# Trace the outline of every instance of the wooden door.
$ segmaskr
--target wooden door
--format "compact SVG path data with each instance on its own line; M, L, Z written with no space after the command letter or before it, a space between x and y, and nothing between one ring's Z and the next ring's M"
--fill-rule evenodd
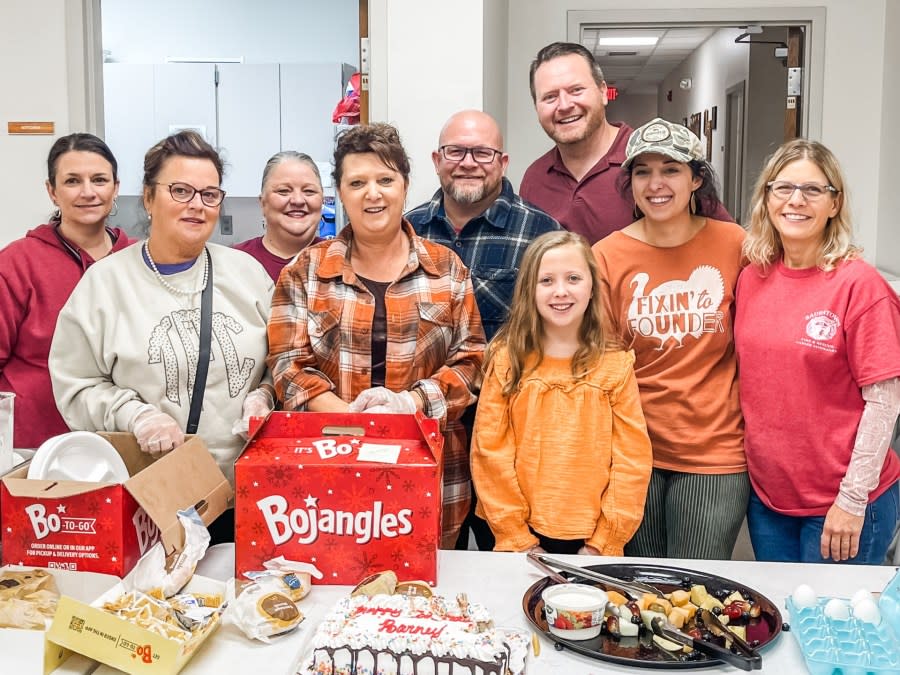
M790 26L788 30L788 53L787 60L788 76L784 128L784 141L802 136L803 132L802 128L803 82L807 76L806 70L804 66L805 28L801 26Z
M369 121L369 72L368 67L363 68L363 61L362 48L360 48L360 54L359 58L361 71L360 80L361 80L360 103L360 124L367 124ZM359 28L360 46L365 38L367 42L369 34L368 15L368 0L359 0Z

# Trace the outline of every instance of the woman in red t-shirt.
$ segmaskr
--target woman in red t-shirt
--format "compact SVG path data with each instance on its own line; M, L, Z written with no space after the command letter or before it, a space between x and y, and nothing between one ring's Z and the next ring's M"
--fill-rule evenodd
M820 143L797 138L779 148L764 167L755 189L750 228L744 249L750 263L738 281L735 338L740 370L740 396L745 419L745 447L753 491L748 512L751 540L758 560L882 564L898 520L898 485L900 461L890 449L891 434L900 408L900 300L876 270L860 258L860 250L854 246L843 178L836 157Z

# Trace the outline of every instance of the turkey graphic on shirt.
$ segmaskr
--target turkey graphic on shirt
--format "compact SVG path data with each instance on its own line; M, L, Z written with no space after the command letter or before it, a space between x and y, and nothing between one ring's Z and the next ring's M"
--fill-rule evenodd
M704 333L725 332L723 313L720 309L725 291L723 276L717 268L709 265L701 265L694 269L686 280L675 279L664 282L647 292L647 286L651 276L643 271L635 274L630 283L633 293L628 312L628 326L634 335L658 341L656 349L661 350L669 339L676 341L678 347L683 346L685 338L689 335L698 339Z

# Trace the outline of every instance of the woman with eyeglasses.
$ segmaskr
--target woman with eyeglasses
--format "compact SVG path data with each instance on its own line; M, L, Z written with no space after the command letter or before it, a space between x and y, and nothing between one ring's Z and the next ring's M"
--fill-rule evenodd
M55 407L47 362L51 340L59 312L83 274L94 262L133 243L121 229L108 226L107 221L115 207L119 184L116 158L103 140L91 134L74 133L55 140L48 154L46 189L57 210L47 223L30 230L25 237L11 243L0 251L0 391L15 393L14 446L20 448L37 448L48 438L69 431Z
M295 262L285 267L275 287L269 331L269 363L284 410L415 414L418 410L439 421L444 434L443 461L442 547L453 548L470 505L470 476L467 438L459 419L474 399L480 382L485 340L468 270L450 249L419 237L403 215L411 165L396 128L386 124L357 125L337 137L333 177L349 223L334 239L303 249Z
M744 231L736 224L710 218L719 205L714 177L702 143L687 127L656 118L634 131L627 144L620 188L623 198L630 193L637 208L635 222L597 242L593 248L604 282L601 286L617 336L635 355L634 367L653 453L653 466L641 525L624 550L628 556L712 559L730 559L745 514L750 488L743 448L743 425L740 410L732 328L734 293L740 269Z
M769 159L757 182L744 252L750 263L738 281L735 338L740 370L740 393L746 428L745 446L752 488L747 520L757 560L882 564L898 520L898 485L900 461L889 445L900 406L900 300L876 270L860 258L861 250L852 244L852 228L842 172L834 155L820 143L798 138L781 146Z
M60 412L73 430L133 431L142 450L156 456L180 446L187 432L200 434L230 480L250 415L265 415L273 406L273 388L266 382L267 324L273 283L261 265L243 252L209 243L225 193L220 187L224 167L218 154L197 132L183 131L163 139L145 154L142 200L150 222L147 240L92 267L76 288L60 314L50 354L53 389Z

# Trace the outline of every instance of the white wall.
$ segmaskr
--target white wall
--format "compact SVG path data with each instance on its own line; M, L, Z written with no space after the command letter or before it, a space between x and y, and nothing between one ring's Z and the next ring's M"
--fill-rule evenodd
M0 25L0 81L0 155L0 201L4 206L4 214L0 221L0 247L24 235L26 231L46 221L53 207L43 186L46 178L46 156L56 137L69 133L69 103L66 62L65 0L29 0L29 2L4 3ZM6 134L9 121L51 121L55 123L56 136L15 136Z
M493 116L498 123L505 140L506 136L507 86L507 72L509 5L509 0L489 0L483 3L484 30L483 41L484 56L483 61L483 111Z
M709 111L710 115L713 106L717 106L717 129L713 131L712 164L721 184L724 173L725 113L726 89L747 78L750 48L746 45L735 44L734 40L742 31L730 28L723 28L714 33L664 79L659 88L658 101L660 116L671 121L678 122L694 113ZM692 80L692 89L683 91L679 86L680 79L688 77ZM672 91L672 102L666 100L668 91ZM700 139L706 144L706 140L701 127Z
M882 129L888 117L896 117L896 107L887 107L882 89L888 71L895 83L900 64L894 53L885 64L885 9L887 0L782 0L754 0L753 7L826 7L823 110L821 140L832 148L841 160L854 193L858 238L870 260L875 260L880 176L883 160ZM537 123L530 96L521 79L537 51L549 42L567 39L567 10L558 0L519 0L510 14L510 33L509 78L508 145L515 150L508 172L515 186L531 161L552 145ZM631 0L626 9L639 12L645 10L647 20L653 20L653 10L674 10L672 0ZM690 8L721 8L744 11L747 3L742 0L690 0ZM578 10L625 10L619 0L580 0ZM885 166L891 175L891 190L900 182L895 169ZM856 102L848 99L848 87L861 94Z
M653 94L627 94L620 95L616 100L610 102L607 108L607 117L612 121L622 121L635 128L660 115L657 96Z
M882 118L880 132L881 159L877 184L879 191L878 209L875 215L878 227L876 263L883 269L900 277L900 165L897 161L897 151L900 147L900 127L897 123L896 115L900 108L900 77L897 72L900 67L900 41L894 39L885 41L882 90L884 98L882 109L887 112ZM886 35L896 36L900 28L900 1L887 2L884 22ZM860 93L859 102L867 101L869 96ZM857 199L858 193L855 189L850 199Z
M444 122L455 112L467 108L482 109L484 102L483 69L484 50L483 3L494 0L369 0L371 64L370 89L370 120L387 121L398 127L413 168L407 206L414 207L430 198L439 185L430 156Z
M244 63L339 62L358 64L358 0L265 0L259 3L242 0L156 0L152 2L136 2L132 0L102 0L103 48L114 61L129 63L163 63L168 56L244 57Z

